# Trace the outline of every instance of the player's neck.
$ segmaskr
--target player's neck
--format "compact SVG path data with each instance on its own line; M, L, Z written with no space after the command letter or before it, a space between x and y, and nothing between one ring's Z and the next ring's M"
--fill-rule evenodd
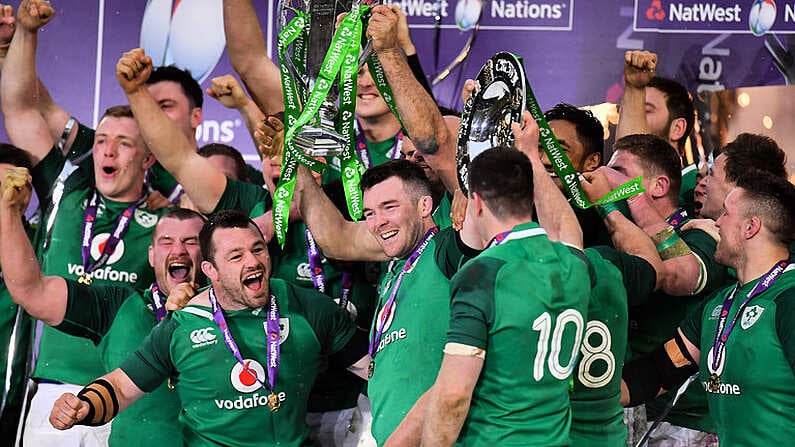
M397 134L401 127L399 121L390 113L385 114L373 117L359 118L359 130L364 134L365 138L369 142L381 142L393 137Z
M499 219L494 217L487 219L483 222L483 230L482 235L484 240L489 241L499 234L512 231L518 225L529 222L532 220L530 216L526 216L521 218L513 217Z
M745 253L750 253L752 256L746 256L735 269L738 279L741 284L745 284L758 278L766 274L778 261L789 258L789 249L787 245L781 244L777 244L765 243L746 248Z

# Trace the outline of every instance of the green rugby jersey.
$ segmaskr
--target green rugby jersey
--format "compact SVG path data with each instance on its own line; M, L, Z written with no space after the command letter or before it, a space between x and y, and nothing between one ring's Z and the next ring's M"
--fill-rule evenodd
M328 369L328 364L324 361L309 399L308 411L313 412L335 411L355 407L359 396L365 384L364 380L348 371L336 369ZM308 259L307 243L305 234L306 226L303 222L290 223L284 248L271 246L274 267L272 277L280 278L299 287L314 288L311 270ZM352 288L347 310L359 328L369 328L371 323L376 292L375 288L366 281L361 266L356 263L350 263L357 267L354 272ZM342 284L342 274L323 256L321 264L326 281L327 295L338 303Z
M67 309L64 320L56 329L72 335L88 338L98 345L103 366L107 372L118 368L137 348L155 326L156 321L150 289L142 293L132 289L113 286L86 286L67 279L68 295ZM182 425L177 422L181 407L176 393L163 384L153 391L135 402L113 420L109 442L110 446L146 446L157 447L182 444Z
M727 284L729 280L727 268L718 264L714 260L716 241L706 233L700 230L685 230L677 233L704 265L707 276L703 289L697 294L690 296L671 296L661 290L652 294L647 301L635 306L633 301L629 311L630 322L629 331L629 340L632 358L649 353L672 336L678 324L713 291ZM706 398L704 391L692 386L681 398L665 419L668 423L714 434L714 424L708 413ZM671 396L663 396L646 402L646 409L649 420L653 420L661 413Z
M395 145L395 137L390 137L389 139L379 142L374 142L366 141L367 151L370 158L370 167L376 166L384 163L392 159L391 156L392 150ZM341 166L339 157L333 156L328 159L327 166L322 175L322 182L324 185L330 181L341 177Z
M450 215L451 211L453 197L449 192L445 191L436 205L432 214L433 220L440 229L446 228L452 226L452 220Z
M66 179L63 196L58 207L50 235L46 247L39 247L39 255L43 273L75 280L84 272L81 254L82 229L86 204L93 193L93 166L89 163L78 168ZM92 272L93 284L126 286L144 289L154 281L154 274L148 263L148 248L153 230L159 218L166 210L151 211L142 206L135 210L126 233L105 265ZM86 339L67 335L44 325L41 335L38 360L32 377L76 384L85 384L104 373L96 347ZM119 216L130 204L103 199L99 203L91 244L90 257L92 261L98 258ZM33 176L39 184L54 185L56 176L66 162L59 150L55 149L33 169ZM41 225L39 230L46 233L46 225ZM50 216L46 215L42 221L46 223Z
M500 245L488 248L462 268L451 280L452 304L447 342L476 347L485 350L485 361L471 400L471 405L458 439L457 445L530 446L568 446L571 415L569 401L569 382L580 349L591 288L589 270L581 252L575 253L563 244L550 242L545 232L531 221L515 227Z
M240 365L224 343L222 333L214 321L209 307L191 305L173 314L156 327L133 355L123 362L121 368L140 389L149 392L161 385L170 376L183 407L179 420L185 425L185 443L194 446L222 445L227 446L275 445L300 446L309 434L305 421L307 399L323 355L337 352L346 346L356 330L348 315L323 296L312 290L299 288L277 279L271 279L270 288L277 297L280 313L280 365L275 390L281 402L280 410L272 413L267 406L268 392ZM267 311L261 308L225 312L226 320L247 365L261 378L267 378L265 324Z
M650 264L641 258L620 252L610 247L600 246L584 250L591 267L593 285L588 306L588 316L579 357L573 378L573 391L570 397L572 414L571 446L626 446L627 431L623 421L623 408L620 403L620 392L621 374L627 347L627 329L628 323L627 310L628 296L646 296L654 290L656 282L656 272Z
M716 292L682 322L681 328L686 338L700 348L700 372L698 385L702 391L706 391L710 414L714 420L722 447L762 445L788 446L795 444L795 424L791 421L795 410L795 339L792 334L795 327L795 266L791 265L769 289L753 298L747 305L728 338L723 360L719 366L721 385L717 392L709 392L710 355L723 302L733 289L734 284ZM736 316L740 305L760 279L756 279L746 284L737 291L728 315L727 323Z
M379 445L383 444L418 400L434 383L441 364L450 308L449 280L466 260L475 254L462 244L453 228L445 228L433 237L424 251L402 280L376 352L374 372L368 383L368 392L372 405L372 433ZM391 263L382 280L371 333L372 337L397 277L405 264L406 258Z
M691 164L682 169L682 178L679 199L679 206L683 208L692 216L694 213L694 190L697 185L697 181L698 169L696 164Z

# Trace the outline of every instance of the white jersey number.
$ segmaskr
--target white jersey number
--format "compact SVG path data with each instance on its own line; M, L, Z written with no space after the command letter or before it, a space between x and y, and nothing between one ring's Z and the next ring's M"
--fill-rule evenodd
M568 309L557 316L554 327L552 329L552 319L548 311L541 314L533 323L532 329L540 332L534 364L533 376L536 381L543 379L545 359L552 376L559 380L566 380L571 373L577 357L577 353L582 339L582 331L584 324L582 315L574 309ZM575 336L574 342L571 346L569 359L567 365L561 365L560 357L563 339L563 332L568 324L574 324ZM550 344L550 334L552 339Z
M578 379L585 387L592 388L599 388L608 384L612 379L615 372L616 362L615 357L611 350L611 334L609 329L602 321L594 320L587 323L581 350L582 358L579 365L578 372ZM595 362L602 360L606 363L606 368L604 372L598 376L594 376L591 372L591 368ZM598 338L600 341L596 346L589 343L592 338Z

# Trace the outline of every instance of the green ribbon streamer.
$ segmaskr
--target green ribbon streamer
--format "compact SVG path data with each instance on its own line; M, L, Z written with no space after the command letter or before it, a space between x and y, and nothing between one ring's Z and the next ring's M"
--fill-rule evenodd
M310 92L302 111L296 118L299 106L294 81L283 63L287 46L302 33L306 23L305 15L296 10L296 16L278 36L278 47L281 78L284 94L286 130L283 162L278 185L273 195L273 216L274 228L279 244L283 247L286 240L290 205L295 187L298 162L317 172L322 172L326 165L313 159L294 147L293 139L304 125L317 120L318 112L341 68L343 62L352 45L358 46L361 32L355 32L364 8L354 8L345 18L334 35L314 86Z
M341 176L349 214L353 220L359 220L363 212L363 205L362 192L359 185L364 168L355 149L355 109L357 89L358 59L360 48L363 24L362 20L356 20L353 27L353 34L358 37L351 40L340 70L340 85L339 112L336 124L336 128L340 135L347 140L348 144L340 155ZM360 16L370 7L360 6L354 3L352 13L356 11ZM359 12L359 7L364 10Z
M375 51L373 51L368 59L368 67L372 78L377 89L386 103L389 109L398 120L406 136L408 135L398 112L393 93L389 85L383 68L379 60Z
M635 178L621 185L593 203L589 201L582 188L578 173L569 160L547 122L529 83L526 80L526 97L527 107L539 128L539 142L551 162L554 171L564 184L564 189L575 205L582 209L597 205L619 201L635 195L645 191L641 184L642 177Z

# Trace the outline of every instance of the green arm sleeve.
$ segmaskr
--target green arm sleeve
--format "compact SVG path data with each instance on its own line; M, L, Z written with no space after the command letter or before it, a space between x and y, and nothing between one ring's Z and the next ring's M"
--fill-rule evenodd
M656 283L656 272L652 266L645 260L639 257L628 254L607 246L592 247L596 251L605 259L612 263L622 272L623 284L627 292L628 303L630 307L640 305L647 301L649 297L654 290Z
M215 209L213 212L229 209L235 209L243 211L252 218L258 217L266 213L272 206L272 201L269 192L262 187L257 185L228 178L226 188Z
M450 286L452 299L450 315L450 322L447 337L447 343L458 343L487 350L487 342L489 329L494 322L494 295L498 272L504 261L491 258L473 260L454 276Z
M355 325L346 312L326 296L312 289L298 287L286 282L287 287L292 292L300 308L300 313L306 318L320 342L323 353L329 355L335 354L346 346L356 331ZM360 357L365 355L365 350Z
M795 374L795 287L784 291L775 299L776 307L776 328L778 336L784 350L784 354Z
M66 159L60 150L54 147L50 151L47 156L38 163L33 169L31 173L33 180L33 186L38 198L48 198L51 194L51 190L66 161Z
M680 232L678 236L686 243L696 256L698 256L705 265L707 278L702 292L709 293L716 289L724 286L730 282L728 277L727 268L715 262L714 258L717 242L705 232L701 230L694 229Z
M66 279L68 294L66 313L63 322L55 328L61 331L71 335L90 339L93 343L98 344L110 327L116 314L124 301L130 297L140 295L135 289L121 287L96 285L88 286L80 284L76 281Z
M435 259L438 266L442 272L448 279L452 278L465 262L474 257L481 252L465 245L461 240L458 232L449 227L440 230L438 234L435 236L436 240L435 244L436 248L435 255Z
M707 299L702 300L700 304L689 313L685 319L681 322L679 327L687 340L688 340L700 349L702 348L701 343L701 331L705 308L706 304L711 300L711 296Z
M151 392L169 377L176 376L177 374L170 355L170 344L174 331L179 327L179 323L170 315L156 326L144 340L136 351L122 363L121 368L140 389L145 392Z

